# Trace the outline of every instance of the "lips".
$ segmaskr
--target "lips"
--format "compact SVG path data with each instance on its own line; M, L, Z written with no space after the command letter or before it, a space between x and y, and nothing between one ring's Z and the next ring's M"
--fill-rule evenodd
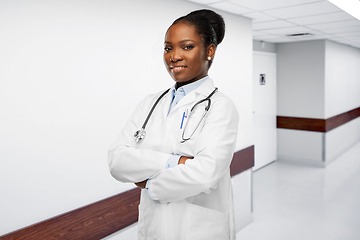
M170 70L175 73L181 72L183 70L187 68L187 66L170 66Z

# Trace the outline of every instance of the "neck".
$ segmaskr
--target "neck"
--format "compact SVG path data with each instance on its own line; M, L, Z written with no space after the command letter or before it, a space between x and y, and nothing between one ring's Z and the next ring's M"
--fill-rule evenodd
M205 76L196 80L192 79L188 81L184 82L176 82L175 86L175 90L177 90L179 88L188 84L190 84L197 81L202 79L208 75L205 75Z

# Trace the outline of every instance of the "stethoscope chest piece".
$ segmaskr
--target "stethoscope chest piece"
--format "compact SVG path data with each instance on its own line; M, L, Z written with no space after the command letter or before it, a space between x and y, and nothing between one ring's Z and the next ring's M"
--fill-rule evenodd
M142 127L141 129L136 131L134 134L135 141L136 143L140 142L144 137L145 139L146 133L146 132Z

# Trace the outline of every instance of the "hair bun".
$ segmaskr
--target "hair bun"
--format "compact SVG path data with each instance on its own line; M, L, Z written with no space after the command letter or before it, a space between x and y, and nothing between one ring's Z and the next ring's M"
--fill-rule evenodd
M174 21L173 24L183 21L189 22L195 26L198 32L205 40L204 42L206 47L210 44L215 44L216 46L221 43L224 37L225 33L225 24L224 20L222 16L211 10L205 9L197 10L190 13L185 16L179 18Z
M224 37L225 33L225 23L223 17L215 12L211 10L205 9L201 9L203 10L198 10L191 13L189 14L194 14L202 17L206 19L210 24L213 28L215 32L216 36L217 44L220 44L222 41Z

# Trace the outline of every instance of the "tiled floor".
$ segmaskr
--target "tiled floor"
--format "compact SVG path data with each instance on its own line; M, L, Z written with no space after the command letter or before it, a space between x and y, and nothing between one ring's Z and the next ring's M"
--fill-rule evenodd
M325 168L319 168L292 164L284 162L275 162L255 172L253 176L254 203L254 221L237 234L237 240L344 240L360 240L360 143L359 143L333 163Z

